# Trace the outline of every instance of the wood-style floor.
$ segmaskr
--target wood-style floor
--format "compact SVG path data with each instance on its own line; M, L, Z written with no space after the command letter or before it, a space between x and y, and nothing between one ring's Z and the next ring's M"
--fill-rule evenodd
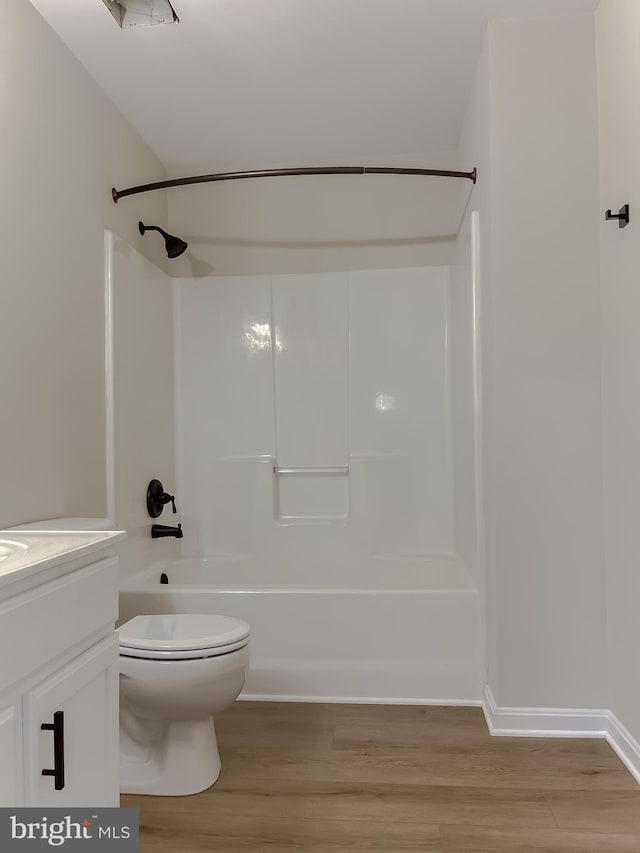
M223 769L217 784L202 794L183 798L123 797L123 805L140 807L141 853L199 853L203 851L369 851L452 853L640 853L640 788L605 741L596 739L547 739L491 738L479 708L294 704L238 702L216 720Z

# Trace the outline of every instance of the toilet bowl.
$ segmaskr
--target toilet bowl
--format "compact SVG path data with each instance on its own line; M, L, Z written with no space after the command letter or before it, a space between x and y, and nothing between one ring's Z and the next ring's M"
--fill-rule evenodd
M249 663L249 625L241 620L224 616L180 614L138 616L118 628L120 639L120 785L122 793L174 796L198 793L211 786L218 777L221 765L217 746L213 716L226 708L235 700L243 688Z

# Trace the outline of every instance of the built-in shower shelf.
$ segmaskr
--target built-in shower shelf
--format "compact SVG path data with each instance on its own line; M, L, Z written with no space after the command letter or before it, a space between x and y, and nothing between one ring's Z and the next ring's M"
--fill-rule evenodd
M345 523L348 516L349 500L349 467L281 467L273 465L274 520L280 524L326 524Z
M333 468L326 467L324 468L281 468L274 466L274 473L282 475L302 475L306 474L319 475L348 475L349 471L349 467Z
M284 527L289 526L321 526L325 525L337 527L346 527L348 521L348 517L312 517L296 516L292 517L280 516L275 519L277 524Z

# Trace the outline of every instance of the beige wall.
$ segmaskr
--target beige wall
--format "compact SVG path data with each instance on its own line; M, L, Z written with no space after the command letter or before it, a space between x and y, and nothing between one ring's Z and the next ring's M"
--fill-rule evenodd
M605 500L605 531L611 709L636 740L640 741L640 684L637 677L638 649L638 603L640 599L640 538L638 534L640 513L640 453L638 448L640 432L640 398L637 393L640 344L638 321L640 314L640 242L639 238L640 178L638 155L640 148L640 54L638 50L640 27L640 4L635 0L601 0L596 16L596 34L600 124L601 190L600 206L603 381L603 432ZM615 222L604 222L603 212L608 208L618 209L625 203L630 203L631 221L627 228L620 230Z
M594 24L592 15L492 22L488 34L490 96L491 222L490 249L491 278L483 297L483 314L490 321L484 335L485 387L485 474L488 484L486 508L491 632L495 632L495 663L489 635L489 682L499 706L578 708L607 708L603 556L600 363L598 154Z
M402 176L315 176L237 181L198 185L172 190L170 201L171 230L189 242L189 251L170 266L173 274L180 277L203 277L214 275L298 273L449 264L453 256L455 238L472 185L470 181L453 178ZM427 156L348 157L333 165L381 165L471 170L475 164L459 164L456 151ZM295 163L273 165L277 166L332 165L328 163Z
M105 513L104 340L104 228L111 228L162 264L162 242L136 235L139 217L162 223L167 220L163 194L112 204L109 188L164 177L164 168L27 0L3 0L0 34L0 190L0 257L2 261L0 360L0 526L58 516L97 516Z

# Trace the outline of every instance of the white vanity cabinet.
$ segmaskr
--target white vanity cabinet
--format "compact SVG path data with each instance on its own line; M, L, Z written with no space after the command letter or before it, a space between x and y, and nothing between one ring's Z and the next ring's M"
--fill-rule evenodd
M114 638L99 643L25 694L23 700L25 793L26 803L42 806L77 806L118 805L118 644ZM43 769L51 772L42 776Z
M16 571L15 578L0 585L0 806L101 807L119 806L118 763L118 642L114 627L118 609L118 566L116 557L102 558L94 553L90 557L73 559L26 580Z

